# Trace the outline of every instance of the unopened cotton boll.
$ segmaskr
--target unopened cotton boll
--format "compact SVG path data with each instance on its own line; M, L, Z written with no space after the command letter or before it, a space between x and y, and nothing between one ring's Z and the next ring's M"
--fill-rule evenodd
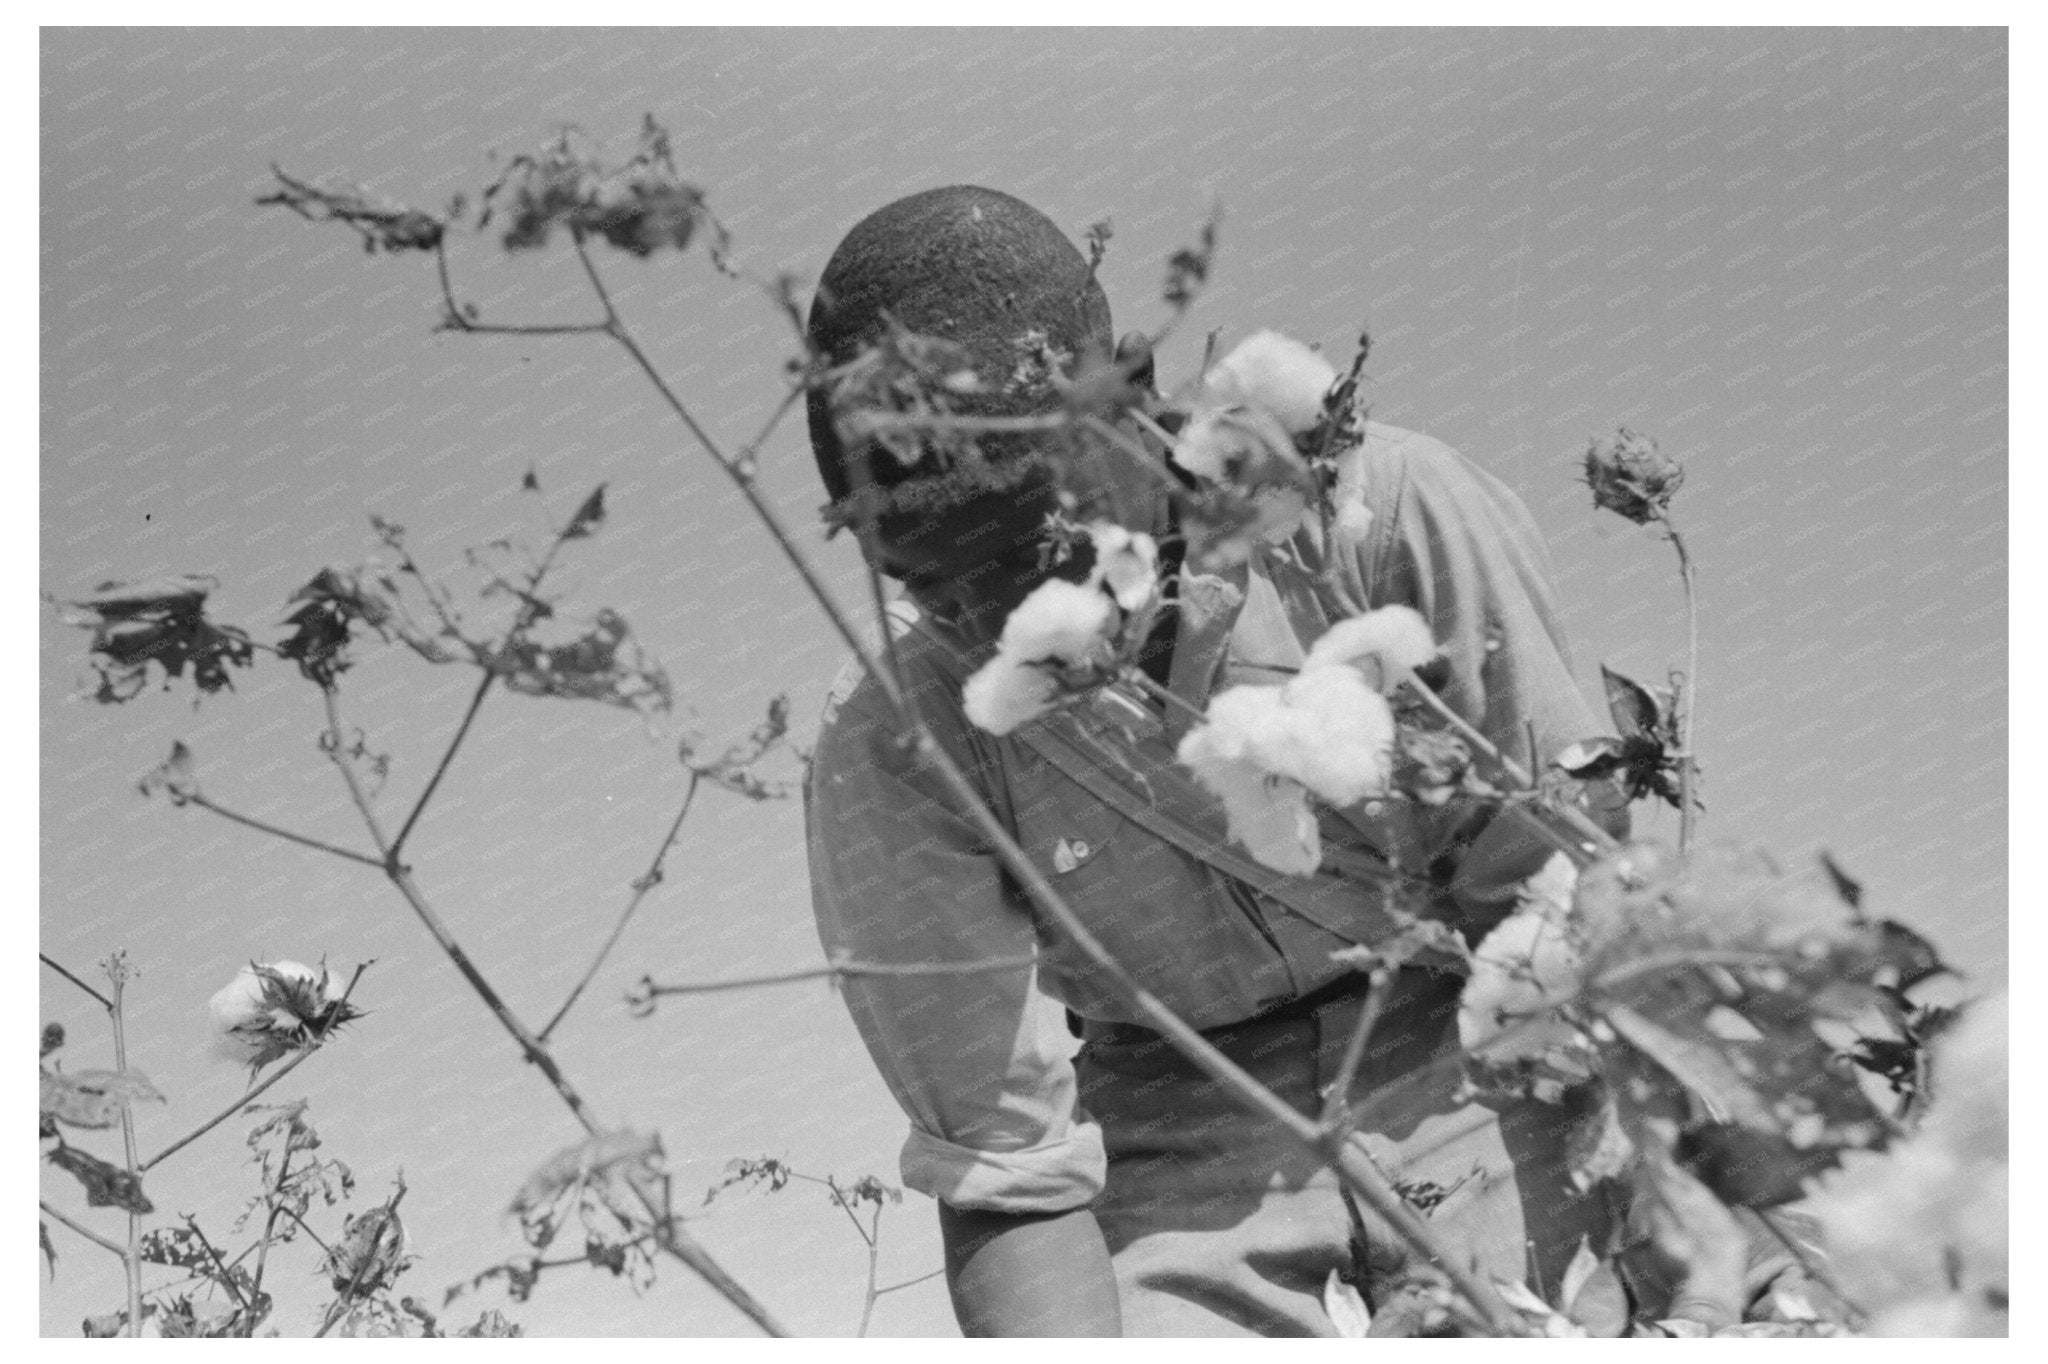
M1245 339L1203 377L1202 402L1215 405L1246 404L1270 412L1292 436L1312 430L1323 415L1323 399L1339 378L1336 370L1318 351L1276 332L1264 329Z
M1441 652L1424 618L1412 608L1394 604L1337 623L1315 642L1306 658L1305 668L1347 663L1370 656L1402 668L1414 669L1422 666Z

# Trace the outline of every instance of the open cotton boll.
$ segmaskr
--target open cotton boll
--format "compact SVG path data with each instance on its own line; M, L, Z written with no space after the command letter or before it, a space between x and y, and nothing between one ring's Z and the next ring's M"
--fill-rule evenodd
M1090 580L1107 588L1120 608L1127 612L1136 612L1155 599L1159 591L1157 546L1152 535L1133 531L1112 522L1098 520L1087 527L1095 551L1096 561Z
M1559 852L1525 883L1517 911L1497 925L1473 952L1471 974L1461 995L1458 1021L1461 1043L1468 1051L1571 996L1579 986L1582 961L1570 925L1570 906L1578 872L1569 859ZM1511 1051L1490 1050L1489 1060L1503 1061L1515 1056L1539 1056L1556 1039L1547 1028L1530 1029Z
M1254 451L1254 439L1241 425L1230 420L1227 411L1219 408L1195 412L1181 427L1171 454L1172 461L1181 468L1211 483L1227 482L1234 468L1242 465Z
M1241 403L1260 408L1274 415L1291 436L1311 430L1323 416L1323 399L1339 378L1336 369L1319 353L1302 343L1266 329L1247 337L1203 377L1202 401L1222 405Z
M1054 578L1040 585L1011 613L1004 625L998 650L1022 662L1038 662L1052 659L1071 664L1080 662L1110 630L1113 602L1096 588Z
M1276 748L1271 755L1273 769L1291 777L1334 805L1347 805L1385 791L1391 774L1391 752L1396 730L1390 707L1355 670L1347 667L1306 667L1282 688L1288 720L1284 731L1273 736Z
M1037 663L1077 666L1087 660L1115 623L1116 604L1097 587L1054 579L1040 585L1013 611L1005 623L996 656L969 678L962 692L963 708L968 720L991 734L1006 735L1048 710L1059 692L1059 681Z
M1185 736L1176 755L1225 806L1228 836L1262 865L1287 875L1306 876L1313 874L1321 862L1320 831L1307 805L1305 789L1297 782L1271 776L1247 758L1231 752L1237 735L1206 725Z
M1336 623L1312 646L1304 665L1305 669L1352 662L1370 655L1409 669L1419 668L1441 652L1422 615L1408 606L1391 605Z
M208 1006L214 1028L213 1051L226 1059L243 1062L263 1046L259 1035L274 1029L289 1029L301 1021L274 1007L266 981L253 966L243 966L231 982L210 998ZM287 959L265 964L265 969L286 980L318 985L324 972Z
M1059 688L1056 679L1043 670L1000 652L966 681L961 698L966 719L989 734L1004 736L1046 712Z
M1195 734L1208 734L1215 751L1248 760L1264 772L1294 780L1333 804L1346 805L1385 789L1390 772L1394 722L1386 702L1351 668L1307 669L1284 686L1239 686L1214 696L1206 714L1208 724Z

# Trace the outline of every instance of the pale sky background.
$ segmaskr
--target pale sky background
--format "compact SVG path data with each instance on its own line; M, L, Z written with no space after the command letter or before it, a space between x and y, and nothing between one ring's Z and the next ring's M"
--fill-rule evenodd
M1669 547L1589 505L1574 463L1588 436L1627 422L1688 465L1679 503L1702 573L1706 835L1765 846L1790 866L1826 847L1867 884L1869 905L1923 927L1987 985L2006 974L2007 46L1999 31L215 31L42 33L40 593L177 571L218 575L215 614L273 639L283 599L321 567L368 557L372 510L409 527L427 564L452 569L463 547L564 517L596 481L610 482L611 519L563 563L565 610L619 609L676 681L678 714L658 730L590 704L494 698L411 849L421 884L501 991L537 1026L582 969L681 799L674 733L687 725L729 741L787 690L805 742L843 654L736 498L606 342L436 336L432 263L364 256L350 233L255 207L271 162L433 208L569 120L625 155L644 111L663 119L751 269L815 275L848 225L903 192L967 181L1025 196L1076 235L1106 215L1117 230L1103 276L1121 328L1156 324L1161 263L1222 203L1216 282L1161 363L1168 384L1188 377L1204 331L1272 327L1340 351L1369 324L1374 416L1444 438L1520 491L1549 537L1581 678L1603 661L1648 680L1683 660L1684 631ZM135 781L183 738L215 798L312 834L364 846L339 781L315 749L318 694L273 662L195 708L187 685L113 709L83 700L85 635L41 616L41 948L78 971L122 947L144 974L131 990L133 1059L171 1099L140 1122L151 1151L234 1097L242 1073L206 1055L205 1001L249 958L376 962L357 993L372 1015L266 1098L300 1098L373 1201L402 1166L422 1299L522 1247L502 1209L528 1172L578 1130L379 876L135 794ZM636 1022L619 1001L635 978L710 979L817 964L796 803L759 807L702 797L657 892L560 1038L561 1061L606 1121L659 1128L682 1191L709 1186L730 1157L773 1153L807 1172L894 1179L903 1124L831 993L819 983L675 1002ZM601 260L629 323L715 434L743 440L777 399L788 340L765 304L689 257ZM849 1333L858 1319L865 1252L817 1188L720 1198L696 1227L706 1245L800 1334ZM403 815L475 681L390 650L346 677L346 716L395 761L383 809ZM555 1271L512 1316L536 1334L741 1334L747 1324L681 1270L642 1296L584 1270ZM480 237L456 245L458 289L493 321L580 320L593 313L566 253L508 259ZM156 1204L222 1230L252 1188L235 1123L151 1174ZM852 550L815 530L819 493L799 419L768 446L762 479L852 601ZM41 1330L64 1335L120 1299L114 1261L58 1227L59 1275L41 1286ZM884 1220L884 1283L938 1267L932 1206L915 1194ZM98 1010L45 971L40 1016L67 1025L72 1068L110 1063ZM951 1332L937 1281L882 1299L876 1335ZM310 1257L280 1265L287 1333L314 1325ZM44 1195L78 1209L77 1187L46 1173ZM532 464L545 499L516 491Z

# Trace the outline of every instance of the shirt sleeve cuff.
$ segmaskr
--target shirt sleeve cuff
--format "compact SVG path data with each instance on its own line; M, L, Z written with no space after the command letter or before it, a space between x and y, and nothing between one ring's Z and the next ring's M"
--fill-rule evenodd
M1002 1152L983 1151L951 1143L914 1127L902 1151L900 1171L905 1185L955 1208L1008 1213L1057 1213L1085 1206L1101 1192L1106 1175L1106 1159L1100 1127L1090 1120L1077 1123L1064 1137L1032 1147Z

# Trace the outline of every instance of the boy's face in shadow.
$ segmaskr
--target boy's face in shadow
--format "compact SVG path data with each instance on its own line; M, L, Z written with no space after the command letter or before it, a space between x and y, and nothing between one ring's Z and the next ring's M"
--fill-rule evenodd
M1100 441L1064 455L1058 490L1049 472L1038 472L1018 488L988 494L937 512L885 514L877 524L877 568L904 583L918 603L959 622L978 637L994 638L1010 611L1050 576L1082 581L1093 567L1092 549L1083 542L1062 565L1044 566L1047 518L1062 511L1074 521L1108 520L1158 537L1170 529L1163 464L1141 465L1137 453Z

